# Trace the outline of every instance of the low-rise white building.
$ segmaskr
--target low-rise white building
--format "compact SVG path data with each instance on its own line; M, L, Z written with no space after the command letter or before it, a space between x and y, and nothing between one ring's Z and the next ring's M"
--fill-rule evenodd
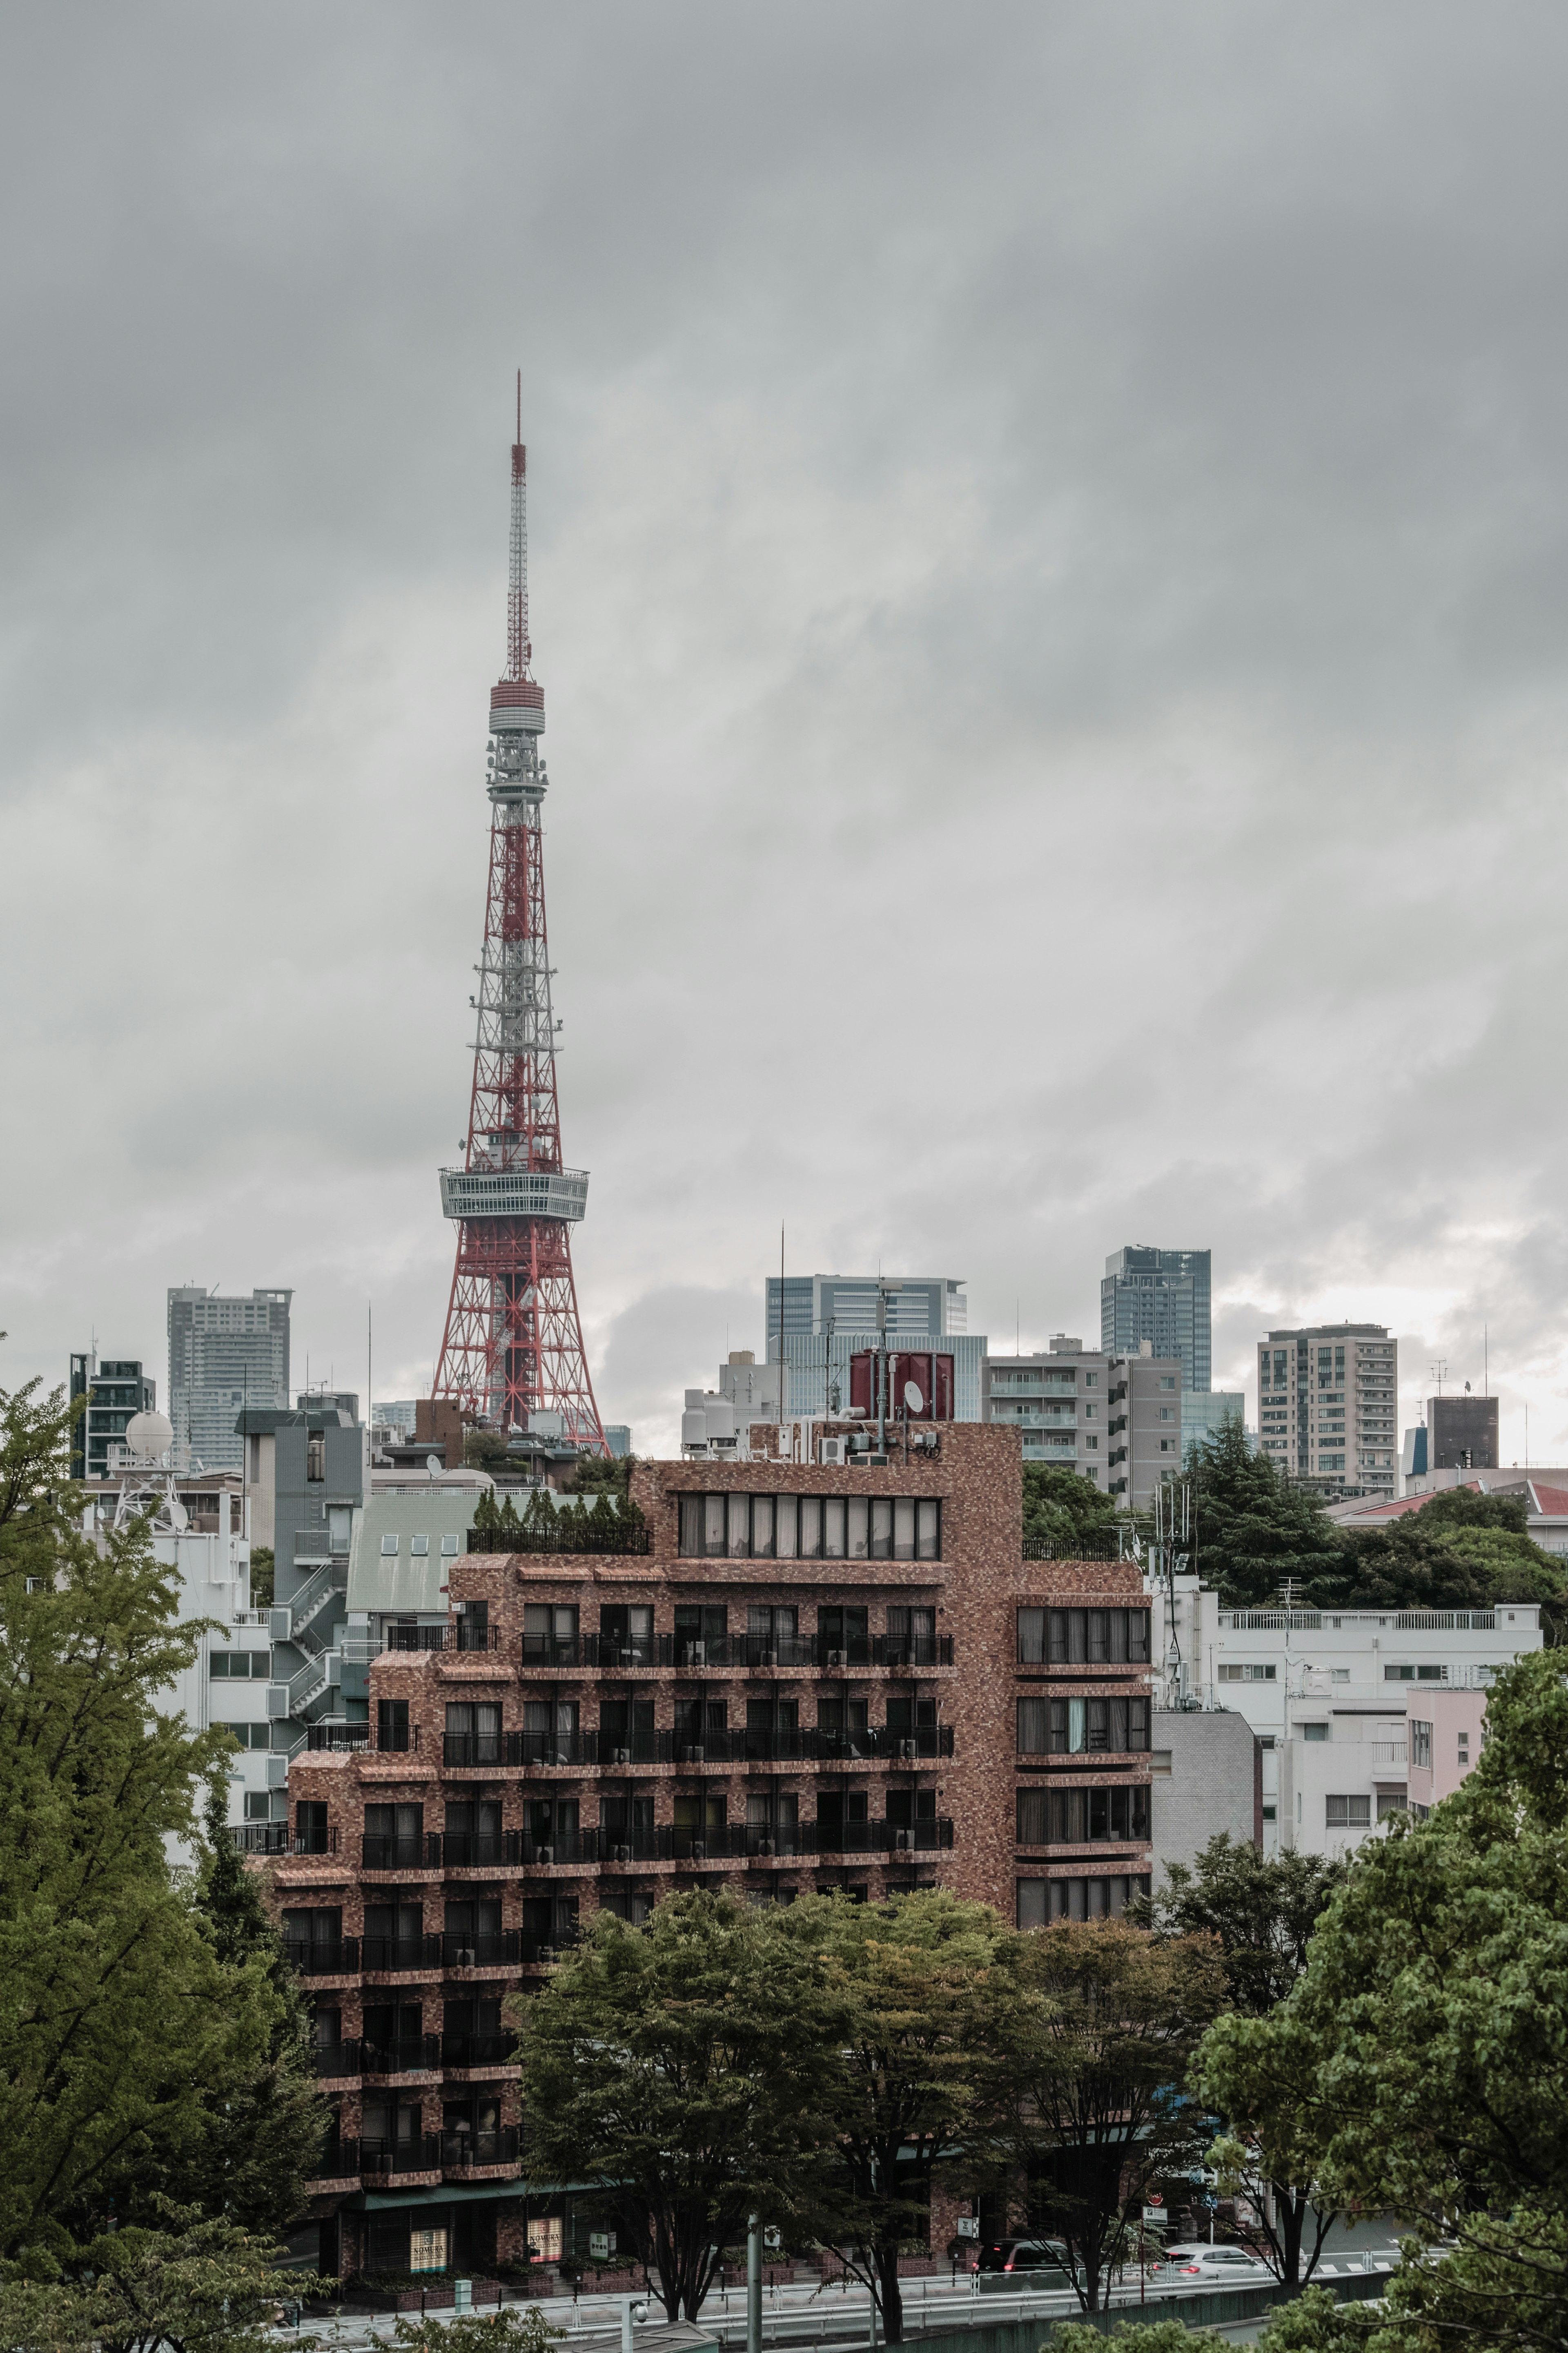
M1479 1754L1486 1691L1499 1671L1543 1644L1538 1605L1505 1602L1489 1610L1234 1609L1194 1577L1176 1577L1173 1604L1164 1581L1151 1578L1152 1658L1164 1683L1156 1706L1179 1709L1223 1707L1245 1716L1262 1748L1261 1823L1264 1852L1297 1849L1330 1854L1351 1851L1392 1812L1428 1808L1457 1785Z

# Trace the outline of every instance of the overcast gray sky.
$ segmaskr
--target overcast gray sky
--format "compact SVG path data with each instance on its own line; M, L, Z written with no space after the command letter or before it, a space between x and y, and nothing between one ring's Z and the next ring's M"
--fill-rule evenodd
M1565 1462L1563 880L1568 602L1568 19L1558 5L70 5L0 13L0 777L4 797L0 1380L59 1377L89 1334L164 1372L167 1283L292 1284L296 1367L363 1387L365 1301L374 1300L378 1396L430 1382L452 1265L433 1173L461 1134L486 862L486 693L501 663L512 371L523 367L535 659L549 706L548 881L567 1154L594 1175L575 1263L602 1411L667 1451L683 1388L761 1335L760 1288L786 1223L789 1268L963 1275L974 1329L1094 1332L1104 1254L1130 1240L1214 1249L1216 1385L1240 1385L1266 1324L1345 1314L1400 1335L1405 1422L1434 1357L1479 1386L1484 1324L1510 1459Z

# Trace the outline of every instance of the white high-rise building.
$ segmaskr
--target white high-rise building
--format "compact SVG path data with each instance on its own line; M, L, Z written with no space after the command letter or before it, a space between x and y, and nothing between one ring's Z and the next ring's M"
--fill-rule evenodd
M1258 1345L1260 1450L1294 1480L1331 1500L1352 1495L1394 1496L1401 1462L1396 1423L1398 1383L1397 1343L1381 1324L1346 1324L1271 1331Z
M289 1405L290 1289L257 1289L247 1297L223 1297L196 1285L168 1290L169 1410L176 1446L206 1470L243 1468L243 1441L235 1425L244 1411Z

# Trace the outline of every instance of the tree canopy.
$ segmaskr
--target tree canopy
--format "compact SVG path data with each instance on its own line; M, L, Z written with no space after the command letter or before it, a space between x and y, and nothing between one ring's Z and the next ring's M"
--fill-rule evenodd
M1156 1936L1128 1920L1064 1921L1008 1941L1005 1966L1017 1998L1006 2031L1007 2071L1012 2084L1006 2144L1030 2185L1031 2202L1047 2232L1066 2242L1073 2255L1076 2284L1086 2310L1100 2310L1107 2274L1121 2256L1150 2184L1198 2162L1213 2136L1209 2118L1181 2089L1192 2053L1225 2000L1225 1972L1218 1944L1208 1933Z
M1266 2017L1291 1993L1306 1968L1310 1937L1328 1904L1346 1875L1345 1862L1289 1849L1266 1859L1252 1846L1222 1834L1210 1841L1192 1866L1167 1865L1164 1887L1137 1908L1161 1936L1207 1934L1217 1939L1224 1966L1228 2006L1247 2016ZM1248 2116L1232 2113L1218 2154L1226 2187L1245 2198L1258 2220L1239 2226L1237 2234L1287 2284L1295 2286L1314 2269L1335 2211L1331 2204L1314 2199L1310 2173L1293 2180L1268 2173Z
M199 2185L201 2195L277 2216L258 2184L277 2153L263 2147L243 2152L218 2116L223 2102L242 2101L268 2074L287 2007L267 1957L234 1950L201 1888L169 1867L166 1841L198 1844L196 1812L203 1782L226 1783L232 1740L221 1728L199 1734L164 1707L174 1677L195 1660L204 1625L179 1619L176 1573L156 1561L142 1521L95 1542L79 1530L80 1492L68 1482L69 1408L32 1385L0 1398L0 2256L30 2254L69 2267L109 2222L146 2217L150 2200L177 2179ZM203 2159L228 2147L227 2175L215 2183Z
M1112 1499L1099 1489L1093 1480L1062 1465L1026 1462L1023 1468L1023 1536L1026 1546L1068 1557L1076 1545L1088 1541L1097 1548L1116 1532L1117 1514Z
M822 1975L810 1947L779 1937L766 1915L700 1889L666 1898L638 1930L601 1911L580 1944L522 2011L521 2053L534 2162L564 2177L600 2180L602 2203L616 2213L620 2238L657 2275L668 2317L695 2319L724 2247L743 2236L751 2212L784 2225L799 2215L811 2159L824 2137L822 2098L832 2040L819 1989Z
M1393 2212L1420 2225L1428 2243L1447 2236L1454 2252L1437 2260L1413 2249L1377 2314L1348 2317L1317 2303L1297 2312L1275 2343L1317 2347L1346 2333L1369 2334L1390 2353L1436 2353L1445 2345L1531 2348L1568 2335L1568 1695L1560 1652L1525 1656L1499 1677L1488 1699L1486 1747L1464 1785L1424 1822L1398 1821L1363 1848L1313 1934L1305 1971L1289 1998L1268 2017L1226 2016L1212 2029L1198 2057L1196 2081L1224 2113L1250 2116L1272 2169L1291 2179L1317 2177L1329 2199Z
M1194 1490L1194 1550L1191 1564L1205 1583L1217 1589L1226 1603L1236 1608L1276 1606L1282 1581L1289 1577L1304 1586L1313 1576L1339 1567L1344 1553L1337 1532L1310 1493L1286 1480L1269 1456L1256 1451L1240 1423L1228 1419L1187 1451L1186 1473Z
M821 2096L826 2132L810 2175L808 2212L817 2237L837 2248L872 2293L888 2343L901 2341L903 2326L899 2253L925 2241L932 2180L938 2168L984 2172L1009 2109L1011 2092L1009 2023L1017 2003L999 1957L1014 1937L988 1908L933 1888L869 1906L836 1894L808 1897L776 1914L777 1933L787 1945L817 1961L832 2061Z

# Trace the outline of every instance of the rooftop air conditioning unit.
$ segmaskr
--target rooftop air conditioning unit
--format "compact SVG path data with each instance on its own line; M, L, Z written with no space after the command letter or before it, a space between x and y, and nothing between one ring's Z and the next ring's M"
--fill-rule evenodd
M470 1947L460 1947L455 1955L454 1965L460 1968L474 1968L477 1964L477 1957L475 1949Z
M631 1758L631 1754L629 1748L623 1746L614 1749L613 1760L616 1765L629 1765Z
M916 1742L911 1738L901 1738L899 1743L899 1753L901 1758L913 1758L916 1754Z
M759 1856L771 1857L774 1852L774 1842L772 1837L763 1837L758 1840L755 1852Z
M821 1442L821 1461L824 1467L843 1467L847 1460L847 1441L839 1438L825 1438Z
M555 1859L555 1851L552 1844L542 1844L536 1850L536 1861L538 1864L547 1866L553 1865Z
M843 1668L847 1662L847 1652L841 1649L830 1649L826 1654L826 1664L829 1669Z
M618 1863L627 1863L632 1859L630 1843L621 1842L614 1845L612 1849L612 1860Z

